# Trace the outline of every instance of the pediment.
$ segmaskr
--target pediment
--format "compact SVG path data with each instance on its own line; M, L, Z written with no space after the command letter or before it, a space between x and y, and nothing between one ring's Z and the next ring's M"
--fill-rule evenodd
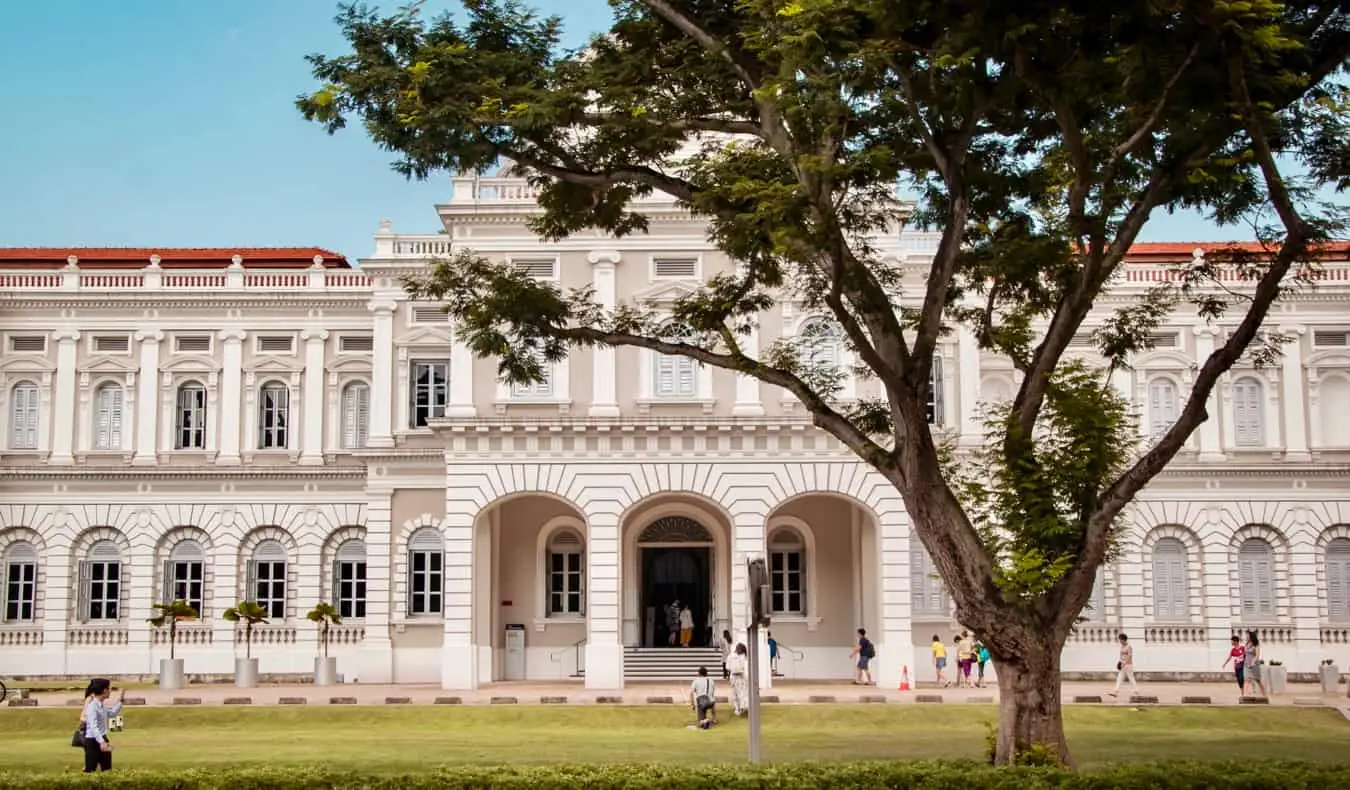
M1324 368L1345 368L1350 369L1350 351L1343 349L1333 349L1315 352L1309 355L1306 363L1309 367Z
M253 360L251 364L247 365L245 369L250 372L259 373L266 373L270 372L279 373L296 373L304 370L304 364L293 357L272 356Z
M0 371L29 372L52 372L56 371L56 365L48 359L38 356L29 357L18 356L7 359L0 359Z
M421 327L414 329L396 340L396 345L450 345L452 341L452 334L448 328Z
M78 367L78 371L82 373L129 373L138 371L139 367L128 358L118 357L105 357L95 357Z
M357 371L362 372L371 370L373 364L371 359L363 357L348 357L341 358L329 364L326 368L331 372L340 372Z
M1139 369L1191 370L1195 366L1195 361L1184 354L1174 350L1167 350L1163 351L1151 350L1138 355L1132 362L1132 366Z
M217 372L222 369L220 363L214 358L207 356L178 356L161 365L160 370L164 372Z
M696 287L677 282L660 283L650 288L635 293L632 298L637 302L668 304L676 302L697 292Z

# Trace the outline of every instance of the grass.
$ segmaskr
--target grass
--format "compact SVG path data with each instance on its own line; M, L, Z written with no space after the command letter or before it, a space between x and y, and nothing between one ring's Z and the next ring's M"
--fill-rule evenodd
M381 772L405 771L451 763L512 764L568 762L741 762L746 756L746 723L737 719L708 732L685 729L691 714L684 707L315 707L126 709L127 731L113 734L118 767L196 768L325 764ZM1080 767L1132 761L1265 759L1346 762L1350 723L1334 710L1282 708L1073 708L1065 711L1070 746ZM997 715L993 706L812 706L766 706L763 739L765 759L776 762L861 759L983 759L986 731ZM14 710L0 712L0 771L74 771L81 758L68 742L78 717L77 709Z

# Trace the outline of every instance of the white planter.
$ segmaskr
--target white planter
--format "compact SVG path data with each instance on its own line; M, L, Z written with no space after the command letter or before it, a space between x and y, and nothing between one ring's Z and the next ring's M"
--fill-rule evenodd
M1281 694L1287 692L1287 668L1283 665L1276 666L1266 665L1264 668L1264 679L1267 687L1267 691L1270 695Z
M159 674L159 687L164 690L175 690L182 689L185 684L184 659L161 659Z
M1338 666L1334 665L1321 665L1319 671L1322 694L1337 694L1340 677L1340 670Z
M254 688L258 686L259 668L259 660L255 658L236 658L234 672L236 688Z
M315 660L315 669L314 682L316 686L329 686L338 684L337 666L335 657L317 657Z

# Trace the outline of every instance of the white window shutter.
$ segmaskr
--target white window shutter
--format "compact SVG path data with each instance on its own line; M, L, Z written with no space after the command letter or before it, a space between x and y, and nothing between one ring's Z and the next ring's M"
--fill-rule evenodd
M658 353L655 367L656 371L656 395L669 397L676 394L676 358L672 356Z
M1186 561L1184 557L1172 557L1168 562L1168 567L1170 578L1172 617L1179 620L1189 619L1190 615L1189 598L1189 581L1187 575Z
M258 563L254 560L249 560L246 565L246 569L244 597L245 601L250 601L257 602L259 597L257 593L258 569Z
M335 608L340 608L341 563L338 559L334 559L331 564L330 601Z
M91 572L89 562L85 561L80 561L77 566L77 621L82 622L88 622L90 615Z
M110 411L111 416L108 443L109 449L122 449L123 403L123 391L121 387L110 387L111 406Z
M1258 382L1250 378L1245 378L1235 383L1233 389L1233 406L1236 443L1240 446L1259 446L1264 443L1263 428L1263 406L1264 396L1263 389Z
M166 603L175 600L174 578L173 569L175 563L171 560L165 560L162 564L162 597L161 601Z
M1256 572L1256 587L1258 595L1258 614L1263 617L1273 617L1275 613L1273 590L1273 570L1270 560L1264 558L1257 561L1255 566Z

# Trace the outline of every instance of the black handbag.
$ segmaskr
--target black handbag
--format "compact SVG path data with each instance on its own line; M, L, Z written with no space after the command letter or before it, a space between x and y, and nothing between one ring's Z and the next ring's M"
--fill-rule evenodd
M84 748L85 738L85 729L83 725L76 728L73 734L71 744L72 748Z

